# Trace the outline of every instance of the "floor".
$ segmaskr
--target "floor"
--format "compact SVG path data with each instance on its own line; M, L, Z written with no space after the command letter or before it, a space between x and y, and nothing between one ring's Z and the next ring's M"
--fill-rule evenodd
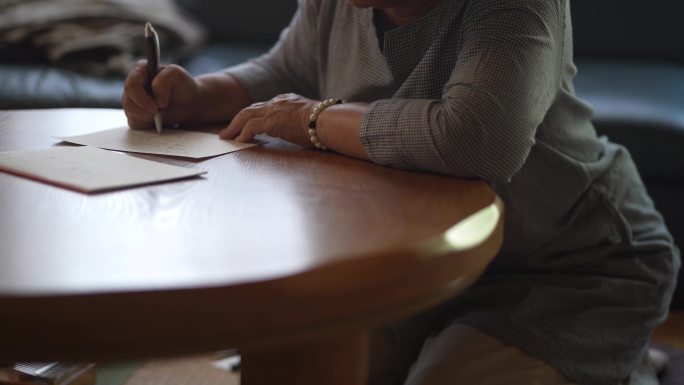
M671 313L667 321L659 328L655 332L653 336L654 341L672 346L680 349L684 349L684 310L679 310Z
M216 367L217 359L216 355L207 355L203 356L185 357L174 359L162 359L136 363L127 363L122 366L105 366L99 373L99 377L96 385L231 385L239 385L240 377L238 373ZM671 313L667 322L655 331L653 338L654 341L684 350L684 310Z
M100 367L96 385L240 385L240 373L217 368L215 365L217 356L209 354L201 356L182 357L173 359L159 359L146 362L121 364L121 366L113 365L105 365Z

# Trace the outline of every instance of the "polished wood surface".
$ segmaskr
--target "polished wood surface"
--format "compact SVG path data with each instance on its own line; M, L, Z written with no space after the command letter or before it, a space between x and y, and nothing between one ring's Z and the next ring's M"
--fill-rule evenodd
M93 195L87 195L0 173L0 354L0 360L31 360L57 358L98 359L197 352L236 346L257 352L277 344L288 345L297 338L313 338L346 328L361 328L421 309L453 295L475 279L498 250L501 240L501 217L493 217L496 225L481 241L465 247L448 240L444 233L471 214L490 207L501 213L500 201L485 183L386 168L326 152L308 150L269 138L267 145L201 161L137 155L143 158L209 171L203 178ZM116 110L41 110L37 111L0 111L0 151L36 149L60 144L55 137L79 134L126 124L122 111Z

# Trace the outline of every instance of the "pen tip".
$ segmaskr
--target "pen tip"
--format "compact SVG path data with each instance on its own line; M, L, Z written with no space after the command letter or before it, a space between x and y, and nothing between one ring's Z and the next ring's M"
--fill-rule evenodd
M145 25L145 37L153 36L152 35L154 30L151 24L152 23L147 22Z

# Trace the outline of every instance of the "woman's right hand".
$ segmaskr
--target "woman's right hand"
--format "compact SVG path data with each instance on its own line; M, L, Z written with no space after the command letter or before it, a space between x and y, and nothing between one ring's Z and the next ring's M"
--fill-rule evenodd
M128 119L129 127L135 129L144 129L154 127L154 115L159 111L163 112L162 118L165 125L192 123L193 118L197 113L201 105L200 96L200 83L180 66L174 65L163 66L154 79L151 87L154 97L150 96L147 91L149 80L146 67L146 61L137 62L135 67L128 75L124 85L124 92L122 96L122 105Z

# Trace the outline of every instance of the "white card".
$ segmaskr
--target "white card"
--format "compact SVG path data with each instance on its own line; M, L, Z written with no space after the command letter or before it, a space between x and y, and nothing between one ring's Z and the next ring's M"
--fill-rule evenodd
M25 151L0 152L0 171L5 171L17 175L45 182L81 192L96 192L193 177L205 173L204 171L169 165L157 162L145 160L122 154L91 147L54 147L49 149Z
M194 131L171 129L164 129L161 134L147 130L133 130L126 127L121 127L78 136L59 138L64 141L72 143L119 151L183 157L196 159L216 156L255 146L255 143L241 143L230 140L221 140L218 135Z

